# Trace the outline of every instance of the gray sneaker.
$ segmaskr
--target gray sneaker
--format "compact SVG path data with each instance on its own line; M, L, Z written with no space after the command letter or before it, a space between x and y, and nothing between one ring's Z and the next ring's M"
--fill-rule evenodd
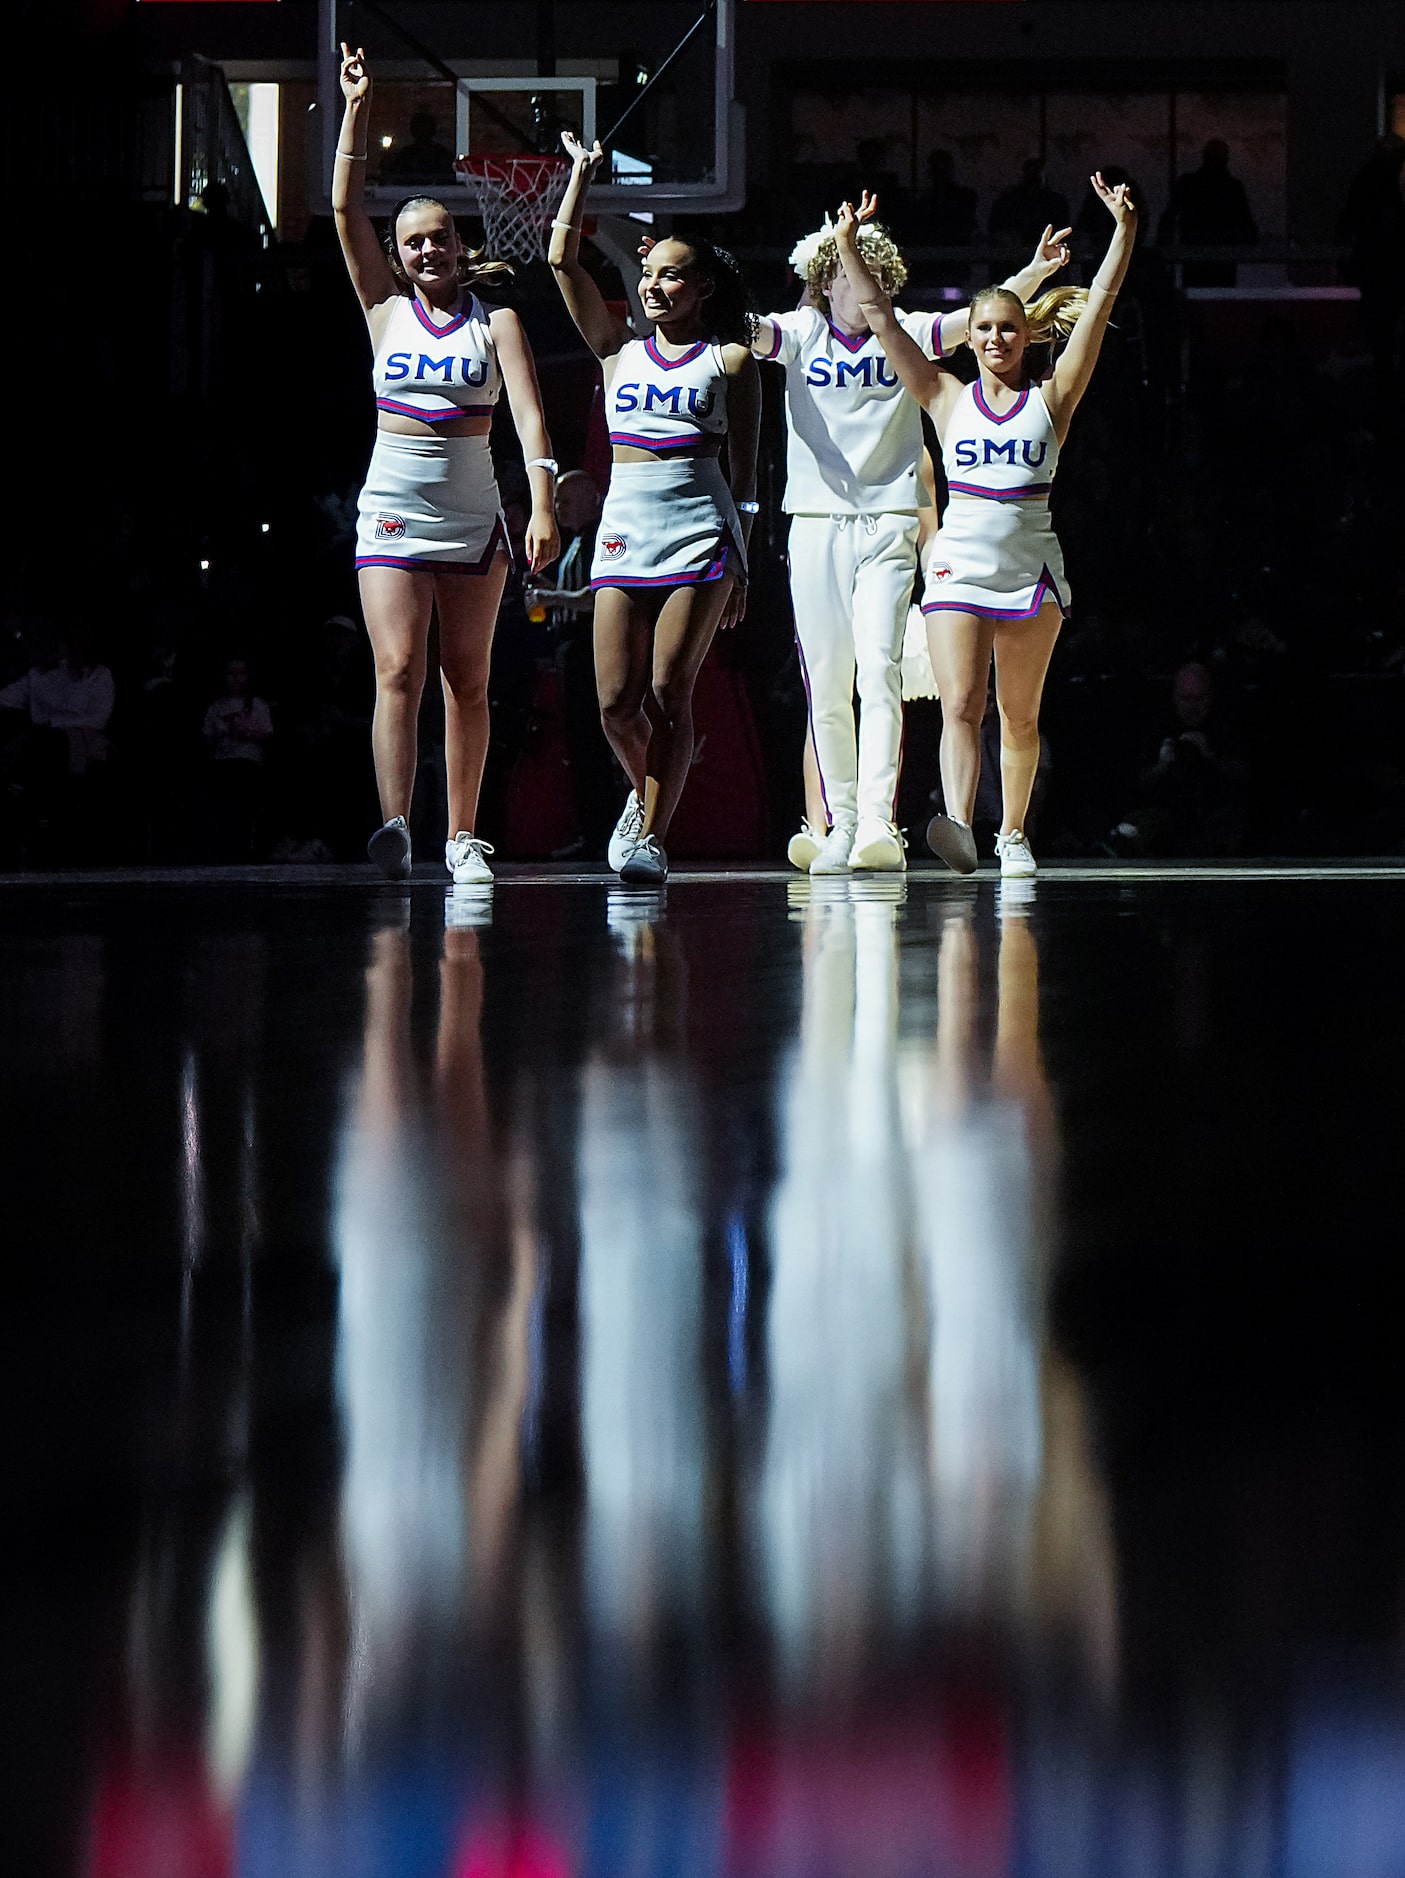
M969 826L943 814L930 818L926 833L927 843L932 852L954 872L964 875L974 872L978 864L978 856L973 832Z
M411 841L404 817L397 816L384 824L370 839L367 846L368 857L385 879L400 880L409 878L411 873Z
M650 834L641 837L634 842L619 871L621 881L634 885L659 885L667 879L668 865L666 853L654 835Z

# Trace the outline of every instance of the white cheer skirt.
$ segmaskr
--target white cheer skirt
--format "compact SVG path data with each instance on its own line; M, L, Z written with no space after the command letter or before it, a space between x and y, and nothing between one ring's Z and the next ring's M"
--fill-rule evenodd
M697 457L614 464L599 526L591 574L591 588L659 589L714 581L730 569L746 574L742 532L732 496L716 457Z
M1050 598L1067 614L1070 601L1061 548L1052 526L1047 499L999 500L976 497L954 497L948 505L928 564L922 610L927 615L952 609L999 621L1019 621L1033 618Z
M439 570L480 575L490 568L499 549L508 546L487 436L421 437L378 431L365 483L359 497L356 566Z

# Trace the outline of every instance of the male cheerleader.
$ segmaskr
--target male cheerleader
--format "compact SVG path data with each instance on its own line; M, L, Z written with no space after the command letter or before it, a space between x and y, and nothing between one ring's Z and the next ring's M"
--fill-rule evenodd
M922 433L919 407L905 395L840 267L829 223L797 244L790 263L806 284L805 302L794 311L761 318L752 348L757 358L784 366L787 392L788 474L783 508L792 516L789 547L791 592L828 830L806 823L787 850L792 863L816 875L905 868L904 843L894 823L902 728L901 647L917 561L918 511L927 501L919 480ZM944 314L898 312L902 326L930 358L942 359L967 340L968 308ZM868 222L859 233L864 257L888 295L898 293L909 269L889 233ZM1048 228L1030 264L1006 283L1024 299L1068 260L1067 231ZM856 670L862 717L856 731L853 701Z

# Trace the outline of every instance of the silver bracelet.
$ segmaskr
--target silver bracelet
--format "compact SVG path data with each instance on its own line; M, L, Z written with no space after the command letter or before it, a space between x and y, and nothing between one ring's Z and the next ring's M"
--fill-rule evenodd
M735 505L740 514L749 514L754 515L759 513L759 502L752 500L738 500Z
M335 153L338 160L357 161L363 162L367 161L367 155L343 152L339 150Z
M560 228L570 232L579 232L577 225L573 222L560 220L554 217L551 225L555 228Z
M559 475L559 467L556 459L549 457L538 457L527 461L525 467L529 470L534 467L541 467L554 477Z

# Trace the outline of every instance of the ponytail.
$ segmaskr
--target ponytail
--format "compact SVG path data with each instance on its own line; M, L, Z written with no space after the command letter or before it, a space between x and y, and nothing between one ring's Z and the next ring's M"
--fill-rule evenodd
M1089 296L1087 289L1060 285L1042 293L1026 307L1026 315L1032 342L1044 344L1068 340L1088 304Z

